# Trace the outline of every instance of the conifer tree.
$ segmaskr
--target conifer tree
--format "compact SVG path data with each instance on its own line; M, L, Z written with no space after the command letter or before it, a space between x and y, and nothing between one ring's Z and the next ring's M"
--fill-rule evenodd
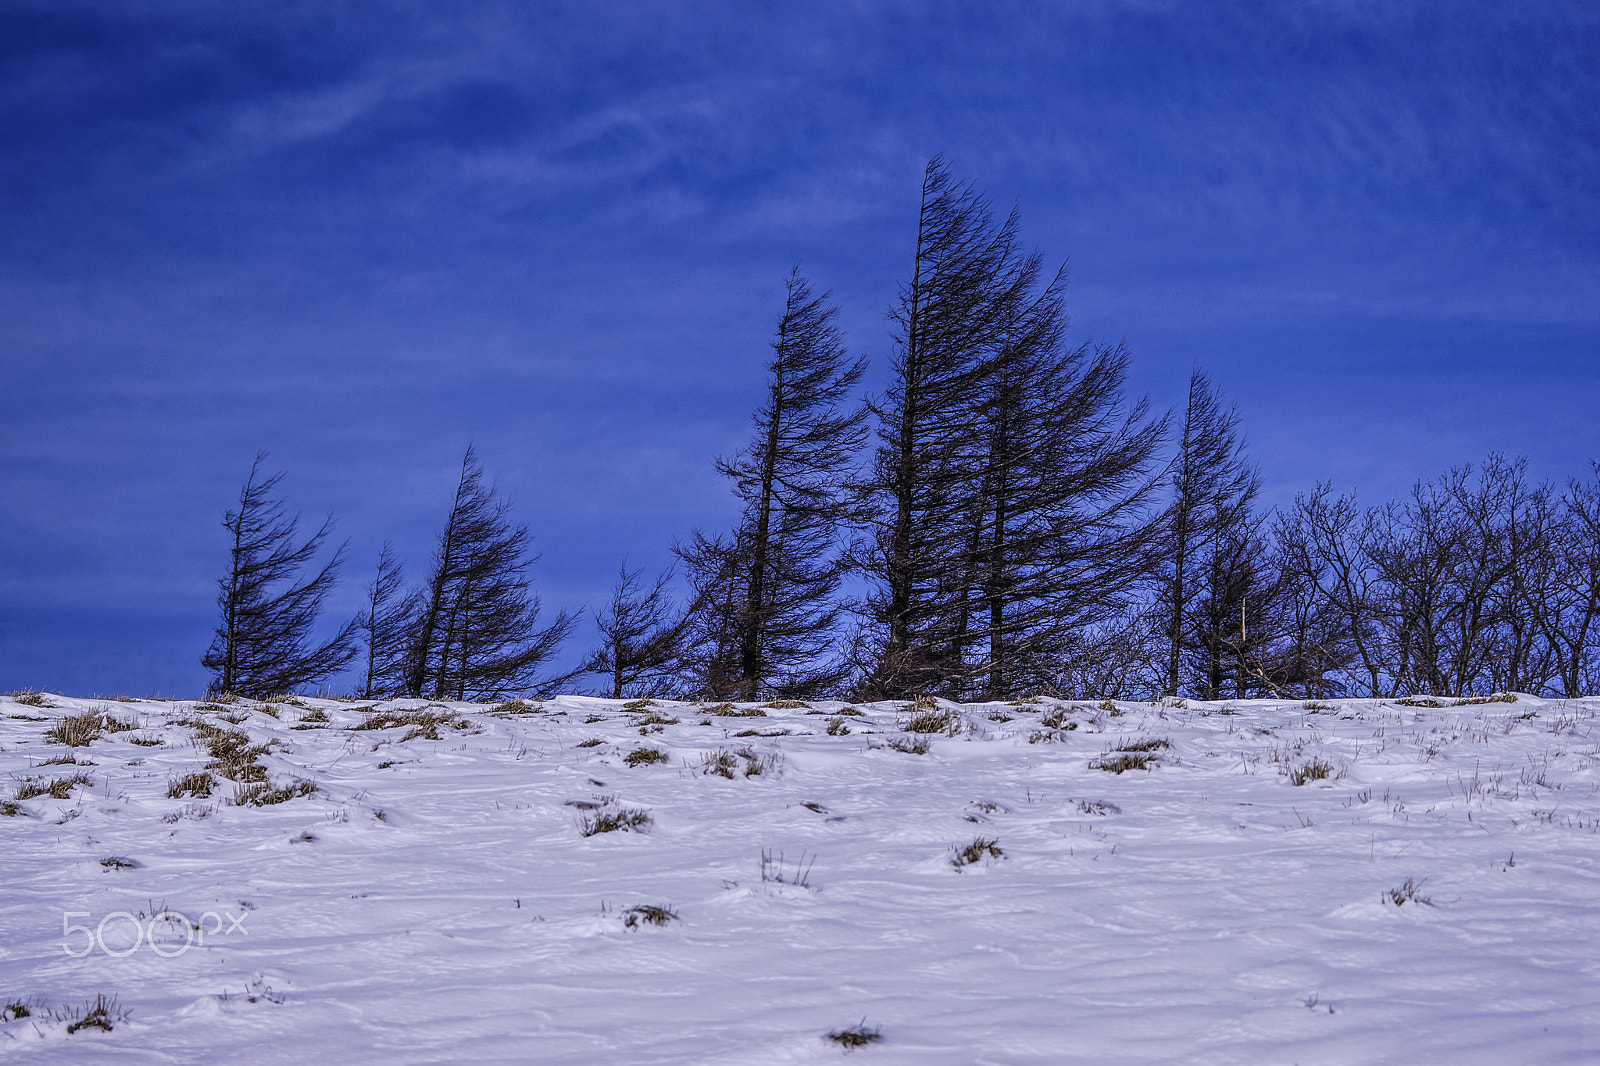
M390 544L385 543L381 549L374 578L366 589L366 605L356 621L365 651L361 699L378 699L395 695L404 690L407 645L422 604L421 593L415 590L403 593L404 579L403 569Z
M1195 572L1230 534L1236 535L1250 524L1250 507L1259 488L1256 470L1245 461L1234 408L1223 406L1205 373L1197 366L1191 372L1187 401L1171 477L1172 499L1165 517L1166 546L1162 580L1162 603L1167 629L1168 662L1165 695L1176 695L1180 684L1182 657L1186 640L1185 621L1197 583Z
M352 621L324 643L314 644L311 635L327 593L334 587L345 550L342 545L320 569L305 573L333 528L331 515L311 537L297 543L298 516L286 517L282 499L272 495L283 475L262 476L261 467L267 456L263 451L256 456L240 494L238 508L224 513L223 524L231 539L229 570L218 580L220 619L212 643L200 661L211 674L209 692L259 698L294 692L324 680L343 669L357 655L353 642L356 624Z
M877 583L865 606L877 631L871 674L863 681L864 694L879 696L940 691L967 672L961 656L973 564L971 471L977 429L972 420L979 407L989 347L1005 311L1006 283L1015 258L1016 213L996 226L988 202L969 186L956 186L941 158L934 158L925 169L912 271L889 315L896 328L890 364L891 385L872 406L879 441L869 486L871 535L854 551L855 560Z
M414 697L483 701L531 691L544 692L573 675L550 679L539 672L574 626L574 619L562 611L548 626L539 627L540 600L530 591L527 573L537 558L526 555L528 529L508 521L509 504L482 483L482 468L472 447L467 447L450 515L440 535L407 652L406 693Z
M926 168L913 272L890 316L898 328L888 392L873 406L880 440L869 490L871 537L856 553L856 561L878 586L866 604L878 631L864 693L879 696L934 692L958 698L977 692L1001 694L1021 685L1048 686L1076 629L1121 611L1144 560L1153 529L1144 513L1152 486L1148 471L1165 424L1121 400L1128 359L1126 349L1064 345L1063 270L1041 287L1041 256L1019 251L1015 210L997 224L987 202L969 187L955 187L941 159Z
M969 599L978 607L961 660L971 662L981 690L1000 698L1021 687L1052 688L1074 632L1120 613L1130 602L1130 592L1143 572L1158 528L1146 511L1155 484L1149 472L1165 421L1148 417L1145 402L1123 403L1122 391L1130 358L1125 347L1065 347L1064 270L1036 292L1041 260L1036 252L1019 262L1009 281L995 350L984 376L974 424L983 428L969 490L977 520L971 534L974 579Z
M668 589L671 571L661 574L647 587L641 580L642 569L629 570L624 560L608 606L595 617L595 625L604 641L581 666L583 672L600 674L607 678L610 698L671 696L678 687L677 673L682 657L682 635L686 627L685 617L674 610Z
M787 278L785 307L771 345L766 401L754 416L754 437L738 454L715 461L743 505L737 528L729 535L709 538L699 532L679 552L696 592L697 627L704 650L702 681L714 694L752 700L766 694L799 696L836 683L840 667L825 662L839 610L833 599L843 569L838 554L838 528L849 512L845 478L865 437L864 416L849 400L866 367L864 361L848 359L836 321L837 309L813 289L796 267Z

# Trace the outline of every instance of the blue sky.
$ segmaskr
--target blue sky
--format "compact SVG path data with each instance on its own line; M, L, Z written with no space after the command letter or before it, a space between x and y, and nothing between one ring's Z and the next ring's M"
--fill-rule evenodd
M1564 481L1600 452L1600 9L1589 3L1252 3L372 4L8 0L0 25L0 688L198 695L224 541L218 522L259 448L270 452L290 505L313 523L332 510L352 561L333 608L349 614L384 539L420 574L469 440L543 552L535 581L549 609L600 603L620 561L664 567L674 538L730 521L734 505L709 462L745 439L786 271L795 261L840 303L850 343L881 367L889 349L885 312L911 259L919 174L932 154L1020 215L1025 238L1070 267L1074 335L1129 342L1135 389L1163 407L1177 402L1195 360L1237 404L1272 503L1327 479L1373 503L1491 451L1527 455L1537 476Z

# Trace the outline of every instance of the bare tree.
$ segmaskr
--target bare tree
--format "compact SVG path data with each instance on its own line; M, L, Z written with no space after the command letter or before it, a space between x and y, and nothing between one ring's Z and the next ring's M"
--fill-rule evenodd
M1575 482L1559 501L1550 485L1529 482L1525 461L1491 454L1481 465L1455 468L1438 480L1417 482L1406 499L1360 512L1351 498L1332 498L1327 485L1296 501L1293 517L1279 522L1278 541L1310 612L1319 607L1331 616L1319 643L1323 652L1347 642L1349 684L1378 696L1417 692L1456 696L1479 690L1517 690L1556 694L1582 691L1585 665L1593 654L1595 609L1600 599L1593 531L1584 534L1587 488ZM1340 670L1337 653L1324 663L1324 673Z
M1326 488L1320 485L1314 497L1297 497L1293 509L1276 513L1273 523L1274 566L1279 576L1281 642L1268 653L1262 668L1275 687L1314 699L1338 697L1351 689L1355 675L1350 672L1359 664L1359 641L1349 612L1343 609L1336 566L1317 549L1318 535L1313 532L1306 510L1326 504Z
M1561 695L1571 698L1600 691L1600 464L1592 461L1590 481L1570 480L1562 502L1562 521L1558 534L1559 572L1555 591L1542 618L1558 672Z
M1064 699L1148 699L1160 692L1165 676L1164 628L1159 613L1146 605L1136 604L1109 618L1078 628L1068 635L1062 647L1055 677L1049 688Z
M576 622L563 611L547 626L539 627L540 601L529 589L528 571L537 558L526 555L528 529L507 519L509 504L482 483L482 468L472 447L467 447L450 515L438 538L432 568L407 654L406 694L415 697L483 701L531 691L544 693L574 675L547 678L541 672Z
M1380 575L1370 550L1377 536L1375 513L1362 511L1353 496L1333 496L1331 486L1320 483L1311 495L1297 495L1291 517L1279 528L1278 543L1311 602L1337 619L1337 628L1347 635L1354 658L1351 669L1360 666L1360 685L1352 679L1351 689L1364 689L1372 698L1386 694L1384 631L1378 608Z
M1279 681L1266 671L1269 665L1278 670L1284 624L1282 615L1284 584L1258 523L1223 500L1230 513L1209 518L1215 530L1193 578L1193 593L1182 628L1189 689L1204 699L1283 694Z
M212 674L209 691L258 698L296 691L324 680L346 667L357 654L353 642L356 625L353 621L324 643L312 644L311 632L322 610L324 597L335 585L345 549L341 546L321 568L307 575L306 570L334 527L331 515L311 537L296 543L298 517L285 517L283 501L272 494L284 475L261 476L261 466L267 456L263 451L256 456L240 494L238 508L224 512L223 524L231 538L229 569L218 582L221 617L210 646L200 661Z
M628 570L625 560L619 569L609 605L595 617L595 625L604 641L579 668L585 672L602 674L610 680L610 698L670 696L680 686L677 676L683 653L682 640L687 618L673 608L668 587L672 571L663 573L647 586L641 581L642 569Z

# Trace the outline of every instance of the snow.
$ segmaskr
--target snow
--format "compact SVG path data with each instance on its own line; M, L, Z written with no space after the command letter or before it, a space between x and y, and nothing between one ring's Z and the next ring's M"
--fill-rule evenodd
M935 734L925 755L893 749L911 716L905 703L765 708L763 716L723 717L697 705L561 697L525 710L395 700L380 710L450 712L432 740L407 726L358 731L371 706L308 698L276 705L42 698L43 707L0 698L0 801L31 779L90 774L91 784L23 800L0 823L0 1000L28 1002L31 1016L0 1023L0 1058L29 1062L256 1062L825 1063L859 1055L868 1063L1574 1063L1600 1060L1600 700L1398 701L946 705L957 735ZM245 732L273 786L309 780L318 791L268 806L235 806L227 779L209 798L167 798L168 783L206 767L206 747L181 720ZM44 739L61 718L97 710L138 727L73 748ZM622 809L648 811L649 826L582 836L579 819ZM100 994L117 1000L111 1030L67 1030L66 1020ZM753 777L736 754L732 778L701 772L707 757L744 748L768 765ZM1119 750L1158 740L1150 769L1100 770ZM825 1036L861 1024L882 1039L850 1052ZM980 837L1000 849L958 869L952 859ZM1330 775L1296 786L1287 774L1318 760ZM628 912L648 904L677 915L659 927ZM657 748L665 761L627 766L627 754ZM41 765L66 754L92 766Z

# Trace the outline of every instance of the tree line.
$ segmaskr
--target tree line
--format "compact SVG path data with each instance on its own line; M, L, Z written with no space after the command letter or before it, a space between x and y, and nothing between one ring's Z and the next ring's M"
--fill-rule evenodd
M354 667L360 697L489 700L585 684L604 696L751 699L834 695L865 699L931 694L972 701L1039 692L1068 697L1316 698L1514 690L1569 696L1600 690L1600 467L1562 487L1530 481L1525 460L1497 456L1415 485L1408 498L1369 507L1325 484L1279 509L1264 510L1235 410L1196 367L1182 409L1163 413L1124 392L1131 356L1125 346L1067 342L1066 268L1053 270L1020 240L1018 212L998 217L986 198L935 158L925 170L912 266L888 314L893 328L887 387L876 397L857 394L867 364L847 352L833 302L794 269L765 364L767 390L744 449L714 461L741 506L732 529L693 532L675 544L676 566L655 576L622 564L608 602L592 613L596 646L573 672L548 671L579 617L563 611L546 620L532 586L529 538L469 447L424 580L411 586L390 546L382 548L359 615L322 643L311 636L346 554L341 546L319 568L332 520L302 540L259 456L224 524L231 540L230 566L219 582L219 625L204 659L213 691L262 696L314 686Z

